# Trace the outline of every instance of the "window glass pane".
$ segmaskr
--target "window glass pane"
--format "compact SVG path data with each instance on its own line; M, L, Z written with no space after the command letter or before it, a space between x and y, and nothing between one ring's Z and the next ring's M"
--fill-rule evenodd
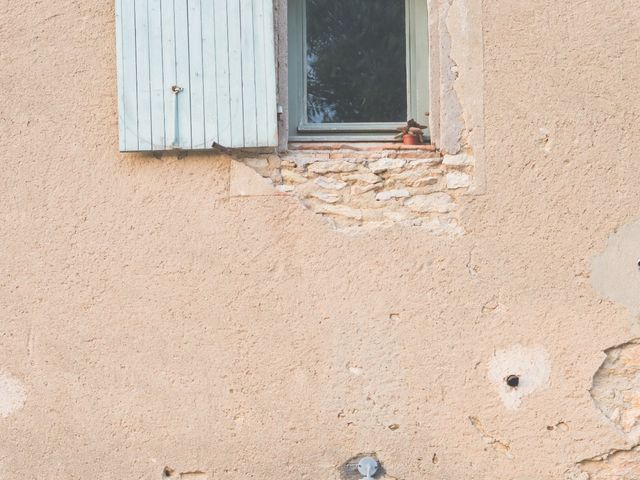
M405 14L405 0L306 0L307 61L307 120L312 123L383 122L404 122L407 118L406 39Z

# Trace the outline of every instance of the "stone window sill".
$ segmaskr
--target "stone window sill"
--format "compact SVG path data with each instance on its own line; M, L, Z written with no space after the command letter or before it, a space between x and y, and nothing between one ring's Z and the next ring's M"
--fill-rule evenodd
M436 152L435 146L430 144L424 145L405 145L401 143L387 143L377 142L355 143L303 143L293 142L287 146L290 151L329 151L346 150L368 152L393 151L410 151L421 152L419 151Z

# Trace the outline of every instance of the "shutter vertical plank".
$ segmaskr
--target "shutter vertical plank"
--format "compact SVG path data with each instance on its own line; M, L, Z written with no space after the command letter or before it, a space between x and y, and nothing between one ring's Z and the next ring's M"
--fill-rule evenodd
M257 58L254 51L254 32L253 9L253 0L240 0L241 22L241 42L242 76L241 80L242 86L244 146L249 147L257 146L256 103L256 88L255 65Z
M163 93L165 109L164 123L166 135L164 141L164 145L165 149L171 149L175 131L175 107L176 97L172 91L172 86L177 84L175 47L174 8L174 0L161 0L162 12L162 41L163 71Z
M203 0L201 5L202 11L202 47L203 69L204 101L204 112L205 118L204 122L205 148L211 147L213 143L219 141L218 134L218 110L216 76L216 66L217 62L215 44L215 38L216 20L213 0Z
M125 115L124 96L122 93L124 90L124 78L122 52L122 34L122 0L116 0L116 4L115 8L116 14L116 21L115 25L116 29L117 68L118 100L119 130L119 151L125 151Z
M165 105L163 80L164 72L163 47L162 0L149 0L149 45L150 67L151 112L151 130L152 134L151 143L152 150L163 150L165 147L165 140L166 136L165 127Z
M242 74L242 63L240 7L240 0L227 0L228 36L228 44L229 66L230 90L231 126L231 142L230 147L244 147L244 120Z
M264 6L266 2L262 0L253 0L254 39L256 94L256 127L257 145L268 145L267 93L266 86L266 48L264 38L264 17L265 13Z
M224 146L231 147L231 110L230 87L229 61L227 11L227 0L213 0L215 16L214 34L216 62L215 65L216 76L215 80L216 84L218 125L218 138L217 143Z
M177 94L178 112L177 118L178 124L178 138L177 147L185 149L192 149L191 125L192 121L191 115L190 54L189 36L188 3L191 0L175 0L175 18L176 68L177 86L183 88L182 92Z
M192 135L192 149L202 149L206 147L205 142L205 134L204 127L205 123L204 100L203 69L202 32L201 0L188 0L188 22L189 42L190 88L190 92Z
M137 72L138 134L139 150L147 151L152 149L151 99L150 78L150 62L148 8L149 0L134 0L135 15Z
M262 39L265 45L265 56L263 60L265 65L265 79L266 89L265 96L267 100L267 104L268 138L264 146L278 146L277 101L276 72L274 16L272 0L263 0L267 7L264 13L263 20L264 30Z
M123 107L122 117L123 117L121 126L124 146L125 151L138 151L138 121L137 112L138 108L137 85L136 44L135 5L131 0L122 0L121 19L122 37L121 60L122 64L123 86L123 90L121 91Z

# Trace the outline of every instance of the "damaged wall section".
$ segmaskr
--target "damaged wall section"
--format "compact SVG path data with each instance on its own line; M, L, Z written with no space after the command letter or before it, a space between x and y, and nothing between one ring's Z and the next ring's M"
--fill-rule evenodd
M462 235L464 231L458 222L464 196L471 187L474 168L473 157L462 153L457 155L442 155L430 146L406 149L395 145L326 145L321 147L311 144L294 146L287 154L279 156L270 155L260 159L250 158L232 164L230 196L288 195L299 199L304 207L326 219L337 231L356 232L399 225L407 227L417 227L435 235ZM250 166L258 175L246 174Z
M474 157L476 167L470 193L483 194L486 188L484 164L484 66L482 16L482 2L478 0L430 0L429 8L430 45L439 46L430 50L430 128L432 141L444 154L455 154L465 152Z
M606 350L607 357L603 364L594 377L591 394L595 403L607 418L617 426L629 441L635 445L640 444L640 338L623 345Z

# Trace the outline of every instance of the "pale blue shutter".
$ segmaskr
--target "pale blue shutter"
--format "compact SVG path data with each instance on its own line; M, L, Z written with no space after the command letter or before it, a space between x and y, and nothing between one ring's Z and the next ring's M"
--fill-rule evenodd
M156 151L176 149L208 149L215 143L230 148L277 146L276 73L272 0L116 0L120 146L120 151Z

